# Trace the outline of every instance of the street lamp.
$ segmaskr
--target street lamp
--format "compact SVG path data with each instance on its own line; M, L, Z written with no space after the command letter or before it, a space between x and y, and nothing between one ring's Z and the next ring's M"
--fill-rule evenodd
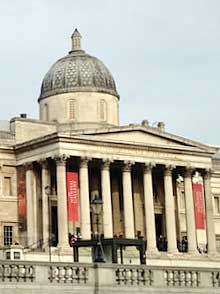
M101 241L100 233L99 228L99 218L102 208L103 202L99 195L95 195L95 196L91 201L91 208L95 216L95 220L97 231L97 244L95 250L95 257L94 262L105 262L103 249Z

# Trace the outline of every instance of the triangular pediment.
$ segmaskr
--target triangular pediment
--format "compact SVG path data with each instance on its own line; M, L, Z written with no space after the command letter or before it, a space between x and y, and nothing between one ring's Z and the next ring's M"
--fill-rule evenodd
M116 142L137 143L157 146L169 148L167 147L182 147L183 149L190 148L194 148L203 150L208 150L209 148L208 146L200 143L177 136L164 132L158 130L154 128L145 128L141 126L133 127L129 127L125 128L127 127L108 129L110 130L99 130L96 132L89 132L86 134L105 140L111 140Z

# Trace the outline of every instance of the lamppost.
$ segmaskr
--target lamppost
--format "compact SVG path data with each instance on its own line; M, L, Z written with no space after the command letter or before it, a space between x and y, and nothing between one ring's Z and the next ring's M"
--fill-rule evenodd
M100 231L99 230L99 218L102 208L103 202L99 195L95 195L95 196L91 201L91 207L93 212L95 216L95 220L97 231L97 244L95 248L95 255L94 262L105 262L103 249L101 241Z
M48 184L44 189L45 189L45 194L47 195L48 207L48 230L49 238L48 242L49 250L49 260L51 263L51 244L52 246L51 241L51 219L50 206L49 197L51 194L51 188Z

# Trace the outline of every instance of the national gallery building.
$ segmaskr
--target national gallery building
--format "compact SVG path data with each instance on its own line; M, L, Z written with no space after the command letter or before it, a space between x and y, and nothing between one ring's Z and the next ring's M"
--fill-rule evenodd
M71 236L77 235L77 242L91 241L99 234L103 240L121 239L130 241L131 248L123 247L124 252L131 264L137 251L135 240L143 240L146 245L144 257L148 260L156 260L162 256L165 260L176 259L179 255L183 259L203 258L215 260L220 249L220 148L207 145L167 133L163 122L158 122L156 127L151 127L146 119L139 124L119 125L119 107L120 97L113 78L106 66L98 59L86 53L81 46L81 35L76 29L72 36L72 47L69 53L54 63L44 77L38 101L39 107L39 119L32 119L23 114L8 121L0 124L0 244L3 253L6 248L16 245L22 247L25 260L47 260L49 248L53 257L60 256L72 259ZM79 260L91 260L86 248L81 248ZM94 212L90 205L98 199L102 206L99 213Z

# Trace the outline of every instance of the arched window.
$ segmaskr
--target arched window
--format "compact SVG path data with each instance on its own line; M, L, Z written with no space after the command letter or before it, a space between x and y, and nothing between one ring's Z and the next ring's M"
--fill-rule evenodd
M103 98L100 102L100 117L101 121L106 121L107 119L107 104L105 100Z
M69 119L71 120L75 120L76 118L76 103L75 99L71 99L70 101L69 99L69 108L68 106L69 114Z
M44 104L44 114L43 119L47 121L49 121L49 111L48 104Z

